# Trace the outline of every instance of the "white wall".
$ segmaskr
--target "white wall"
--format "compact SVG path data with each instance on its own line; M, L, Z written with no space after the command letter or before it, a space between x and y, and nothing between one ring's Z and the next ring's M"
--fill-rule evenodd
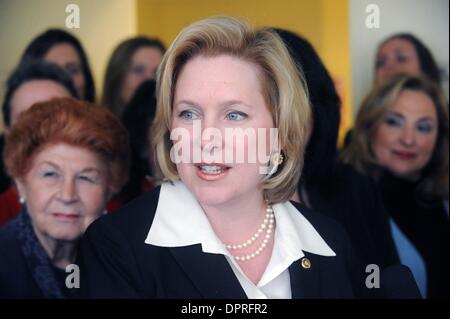
M80 29L66 29L80 39L88 55L96 84L98 99L100 93L105 69L110 55L115 46L125 38L135 35L137 29L136 12L136 0L130 0L6 0L0 0L0 101L3 101L4 89L4 83L10 73L16 65L24 49L35 36L51 27L65 28L65 21L68 14L64 10L69 3L77 4L80 9ZM0 120L0 132L3 127Z
M426 46L430 48L439 66L444 69L446 80L442 83L448 100L449 84L448 80L449 68L449 0L350 0L350 23L352 74L353 107L355 114L365 94L370 90L373 80L373 76L376 48L381 41L393 33L402 32L411 32L423 41ZM380 10L380 29L370 29L366 27L365 21L368 14L365 7L370 4L377 4Z

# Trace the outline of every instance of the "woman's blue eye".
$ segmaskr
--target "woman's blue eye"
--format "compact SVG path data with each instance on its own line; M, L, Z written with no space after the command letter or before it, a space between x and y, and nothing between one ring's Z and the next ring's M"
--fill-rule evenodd
M419 132L424 133L428 133L432 131L433 129L433 127L432 123L426 122L421 122L423 123L418 123L416 127Z
M190 121L194 120L198 118L195 113L191 111L185 110L180 112L179 117L183 119L183 120Z
M245 119L247 116L246 114L241 112L238 112L234 111L236 112L231 112L227 114L226 118L233 121L237 121Z
M403 120L397 117L393 116L388 116L384 119L384 123L388 125L388 126L395 127L401 127L403 124Z

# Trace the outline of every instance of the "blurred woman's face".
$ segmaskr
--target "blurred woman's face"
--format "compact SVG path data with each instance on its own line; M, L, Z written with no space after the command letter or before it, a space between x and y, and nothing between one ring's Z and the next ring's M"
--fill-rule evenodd
M55 63L61 67L71 78L77 92L79 98L84 99L86 94L85 89L85 82L86 80L84 76L80 58L75 49L72 45L66 43L62 43L53 46L47 53L44 58L47 61Z
M438 135L438 122L436 109L431 98L426 94L422 92L409 90L403 90L399 96L376 129L371 147L374 154L380 165L386 168L396 175L400 176L413 178L418 176L423 168L427 165L433 153Z
M141 47L133 54L131 59L131 63L121 88L121 98L124 103L128 103L134 94L138 86L144 81L150 79L154 79L156 75L157 68L162 60L163 54L160 49L152 47Z
M62 143L47 146L36 154L32 161L30 169L23 178L15 179L20 195L25 198L26 206L31 217L36 235L41 241L56 240L70 241L77 240L84 232L90 223L101 215L110 196L108 174L105 165L96 154L84 148L77 147Z
M420 76L422 73L418 56L413 44L407 40L403 39L393 39L386 42L378 51L376 65L376 79L377 83L382 83L399 74L403 74L416 76Z
M53 98L71 97L71 93L61 84L52 80L32 80L26 82L16 89L11 99L10 105L11 109L10 116L10 127L14 124L20 114L30 108L33 104L49 100Z

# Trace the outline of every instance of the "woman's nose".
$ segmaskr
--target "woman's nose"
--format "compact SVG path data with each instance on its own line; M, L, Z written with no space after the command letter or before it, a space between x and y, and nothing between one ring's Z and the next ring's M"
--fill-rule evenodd
M401 136L400 136L402 144L407 145L405 146L410 146L414 145L415 141L415 133L414 128L406 126L402 129L401 134Z
M383 68L384 70L385 75L389 78L396 74L397 72L397 65L395 61L388 60Z
M215 118L211 118L205 117L204 119L203 117L202 128L201 145L202 151L207 153L212 156L214 152L219 150L223 148L223 141L224 137L223 134L223 130L219 122Z
M61 184L60 194L60 198L63 202L68 203L72 202L77 200L77 192L75 182L71 180L64 180Z

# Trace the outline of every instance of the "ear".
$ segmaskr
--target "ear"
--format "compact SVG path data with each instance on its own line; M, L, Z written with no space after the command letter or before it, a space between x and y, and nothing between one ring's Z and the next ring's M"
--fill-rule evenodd
M27 193L26 190L25 182L24 182L23 178L14 178L14 182L17 188L17 189L19 196L19 197L23 197L25 198L27 197L26 194Z
M9 134L10 130L10 129L7 125L6 127L6 123L4 127L4 133L6 138Z

